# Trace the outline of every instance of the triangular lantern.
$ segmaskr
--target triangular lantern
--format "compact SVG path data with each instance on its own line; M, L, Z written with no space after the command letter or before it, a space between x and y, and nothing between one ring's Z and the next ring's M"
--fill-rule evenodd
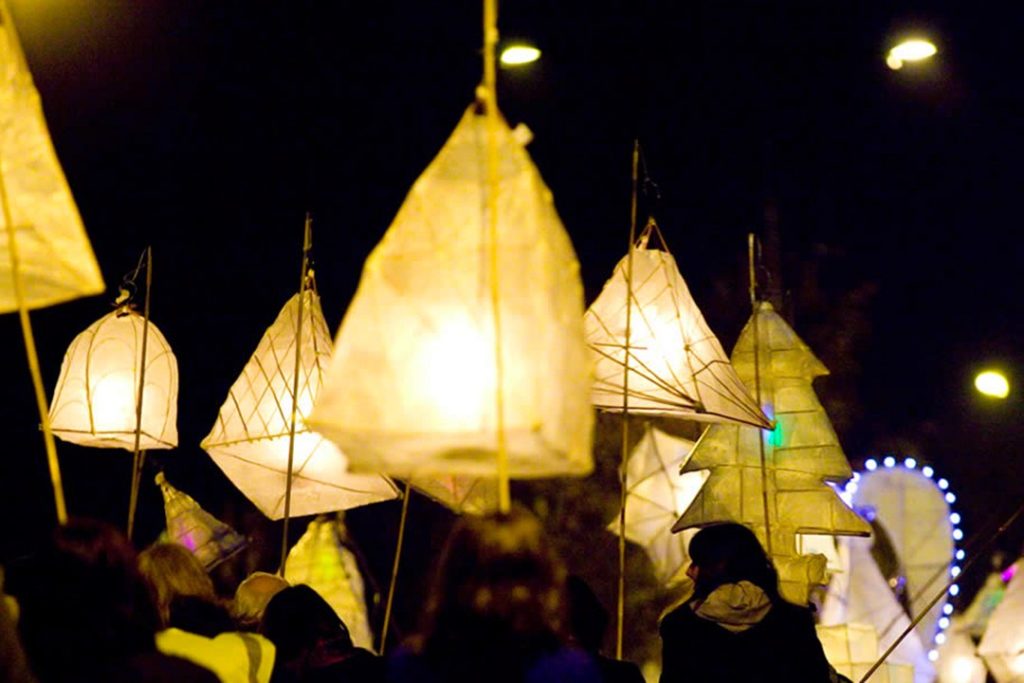
M176 359L165 337L151 321L147 323L144 317L125 305L101 318L74 339L66 352L50 409L50 422L55 435L66 441L85 446L134 450L137 424L138 385L142 368L142 338L146 334L145 381L142 397L142 419L139 428L139 447L143 450L175 448L178 442L177 425L178 370Z
M496 131L499 181L496 244L490 244L484 198L487 178L485 116L470 107L438 155L413 186L390 228L367 260L357 292L342 322L324 389L309 423L341 447L356 468L412 478L430 474L498 475L498 431L506 436L509 475L515 479L587 473L593 468L590 448L593 417L589 400L589 365L582 327L582 292L578 262L549 192L521 142L502 121ZM496 406L499 347L503 380L501 424ZM495 340L494 294L499 302L500 338Z
M671 253L647 246L652 233L661 236L652 220L632 249L632 288L629 284L630 256L624 257L615 268L612 276L584 316L585 333L595 368L595 379L591 394L594 405L603 411L623 412L625 392L630 413L673 417L715 422L733 422L764 427L771 426L737 375L718 340L707 325L691 295ZM629 369L627 393L624 382L627 364Z
M665 585L675 578L688 559L686 548L692 533L672 534L672 525L688 507L708 477L708 473L703 471L679 475L679 469L688 457L694 443L688 439L678 438L649 426L645 433L630 455L627 464L627 493L625 535L627 539L643 547L651 561L660 582ZM619 532L619 520L615 519L607 528L614 533Z
M806 604L811 586L824 583L826 558L820 555L799 555L796 534L869 535L870 527L849 508L827 482L845 480L853 474L832 427L811 386L812 379L828 372L767 301L759 303L753 316L742 331L733 353L733 363L741 379L749 386L759 385L763 409L777 423L773 431L734 425L713 424L701 435L683 472L710 470L710 477L692 505L673 527L677 531L729 521L744 523L755 531L770 553L780 573L780 590L789 601ZM759 371L755 377L754 350L758 351ZM764 452L765 472L760 463Z
M83 296L102 293L104 286L91 246L50 138L37 91L24 59L6 2L0 4L0 178L4 225L0 232L0 314L19 309L14 287L12 248L9 227L13 231L25 307L29 309L44 307Z
M445 506L457 514L471 514L482 515L497 511L499 506L497 481L491 478L454 475L433 475L411 479L409 484L421 493Z
M190 550L208 571L247 546L247 540L226 524L217 519L201 508L196 501L186 494L172 486L162 472L157 474L155 480L163 496L168 538Z
M344 525L341 519L318 518L311 521L306 531L289 553L285 567L285 579L292 585L305 584L317 591L332 607L345 624L356 646L373 650L373 637L369 624L364 583L355 555L346 546L344 540L346 536Z
M983 659L989 670L998 683L1008 683L1024 679L1024 557L1013 565L1011 570L1013 578L1009 582L1003 599L995 609L989 621L988 627L978 647L978 653Z
M273 324L264 334L252 356L231 388L213 427L201 445L235 485L268 517L275 520L284 517L300 296L304 296L295 440L294 445L290 513L292 517L341 510L395 498L398 494L393 482L379 475L362 475L349 473L347 459L334 445L309 428L305 421L321 389L324 369L331 352L331 342L318 295L309 288L301 294L296 294L285 304Z

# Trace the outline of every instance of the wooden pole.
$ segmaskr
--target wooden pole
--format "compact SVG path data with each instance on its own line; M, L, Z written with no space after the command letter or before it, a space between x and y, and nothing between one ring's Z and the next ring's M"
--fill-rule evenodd
M405 484L401 514L393 563L380 638L380 655L384 655L392 611L393 603L403 546L411 490L408 479Z
M754 347L755 399L759 409L761 406L760 359L759 308L757 293L756 250L757 242L754 233L749 233L748 240L749 294L753 312L752 319L754 335ZM764 429L758 435L760 454L761 482L762 501L765 529L765 547L768 555L772 556L772 542L771 533L770 510L768 495L768 483L767 460Z
M133 466L127 526L126 534L129 540L132 538L145 453L140 447L142 426L143 401L147 362L147 355L148 335L150 320L150 294L152 278L152 247L148 246L145 252L145 290L143 310L143 329L140 359L139 380L136 396L136 421L133 450Z

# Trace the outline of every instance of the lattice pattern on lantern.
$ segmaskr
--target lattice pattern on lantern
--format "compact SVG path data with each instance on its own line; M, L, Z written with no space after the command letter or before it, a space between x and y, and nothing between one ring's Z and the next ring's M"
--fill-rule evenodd
M194 499L172 486L162 472L157 474L155 480L163 496L168 538L188 548L204 566L208 571L244 548L248 543L246 539L231 528L202 509Z
M688 507L708 477L708 472L695 472L679 475L679 468L688 457L694 444L689 440L672 436L649 425L643 436L634 448L627 462L627 483L625 536L628 540L642 546L650 559L659 582L666 584L676 577L688 559L687 548L691 533L672 534L672 527L676 520ZM612 533L619 534L619 521L617 517L607 527Z
M500 308L503 413L510 474L514 479L587 473L593 468L590 446L593 417L589 400L589 363L582 333L582 291L578 263L548 190L522 144L503 122L498 132L499 180L496 257L497 271L493 271L484 202L486 184L485 119L470 107L434 161L413 186L387 233L367 260L357 292L342 322L326 383L309 423L340 446L356 468L410 478L433 474L497 476L496 349L491 293L497 286Z
M230 390L213 427L201 445L235 485L270 519L279 519L284 516L292 406L292 399L300 294L295 294L284 306ZM325 365L330 355L331 343L318 296L308 289L304 294L296 427L294 444L290 516L300 516L352 508L398 497L397 488L385 476L350 474L345 456L332 444L310 429L305 421L321 388Z
M998 683L1007 683L1024 679L1024 559L1019 559L1013 566L1013 576L1008 585L1004 597L991 616L988 627L978 647L978 653L983 659L992 675Z
M447 507L457 514L471 514L482 515L498 510L498 489L497 480L492 478L479 478L455 475L434 475L410 479L410 485L423 494Z
M373 636L369 625L364 583L355 555L345 545L346 532L341 519L318 518L311 521L306 531L289 553L285 567L285 577L292 585L305 584L317 591L331 606L346 625L355 645L373 650Z
M770 550L780 576L780 591L790 601L806 604L811 586L825 583L826 558L822 555L798 555L796 534L868 535L871 528L846 505L827 482L847 479L853 474L825 413L811 386L812 378L828 372L783 319L774 312L770 304L762 301L741 333L733 354L733 363L741 379L752 388L755 384L754 350L756 329L762 408L775 419L775 428L771 431L736 425L712 424L699 439L683 472L710 470L710 477L687 511L674 526L675 531L733 520L750 526ZM766 471L763 481L759 438L763 440ZM763 497L767 496L767 524ZM771 531L770 544L765 530Z
M873 625L850 623L830 626L817 625L817 633L827 659L837 672L853 681L862 681L864 676L874 664L881 654L879 647L877 633ZM870 683L914 683L913 667L909 665L886 662L867 679Z
M50 409L50 420L54 434L64 440L86 446L133 450L137 423L137 399L142 359L142 341L146 320L137 313L123 307L99 319L73 340L65 355ZM145 384L142 396L142 418L140 426L140 448L144 450L174 448L178 442L177 423L178 370L176 358L161 331L150 320L148 324L145 366Z
M0 9L0 176L7 204L0 218L4 223L0 228L0 313L16 310L9 237L6 222L8 213L15 235L25 300L27 308L40 308L83 296L102 293L104 286L90 243L51 141L38 94L24 60L9 12L4 4Z
M651 249L647 246L652 230L660 236L652 220L632 251L632 289L628 285L628 256L619 261L609 281L584 316L585 333L595 368L595 380L591 394L592 402L601 410L623 412L624 368L628 364L628 411L634 414L660 415L715 422L735 422L765 427L771 426L731 365L720 343L708 326L692 297L672 255L666 250ZM628 306L630 310L629 340L626 335Z

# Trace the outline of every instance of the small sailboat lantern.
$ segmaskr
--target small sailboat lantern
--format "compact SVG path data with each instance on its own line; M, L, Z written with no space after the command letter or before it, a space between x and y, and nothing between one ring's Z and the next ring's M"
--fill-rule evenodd
M201 508L197 502L188 495L174 487L168 481L162 471L155 476L155 482L159 487L163 496L168 538L188 548L208 571L244 548L248 542L245 538Z
M585 333L595 367L592 403L602 411L623 412L626 393L626 408L630 414L663 416L713 422L732 422L768 428L770 424L736 373L717 338L707 325L657 227L652 218L631 249L631 253L620 261L600 294L584 315ZM661 250L648 245L653 237L661 243Z
M309 428L305 421L321 389L325 366L331 352L331 342L319 299L310 277L301 294L295 294L284 306L232 386L213 426L201 445L230 480L270 519L279 520L285 516L289 461L288 457L293 403L297 408L289 516L300 516L341 510L395 498L398 491L389 480L377 474L360 475L348 472L347 458L334 445ZM299 355L297 398L293 399L297 347ZM300 304L302 308L301 344L297 338Z
M845 504L828 482L842 482L853 474L831 425L811 386L812 379L828 371L768 302L758 302L754 314L741 333L731 358L738 374L748 387L757 387L765 412L776 420L772 431L734 425L712 424L700 438L682 472L710 471L710 477L693 503L673 528L677 531L728 521L744 523L757 533L779 570L781 593L792 602L807 603L811 586L825 582L826 557L819 555L799 555L796 534L869 535L870 527Z
M501 120L492 132L477 105L469 108L440 152L414 185L386 234L365 263L360 286L341 324L326 382L308 423L346 452L354 469L385 472L405 479L431 474L502 478L502 453L507 454L507 473L512 479L586 474L593 468L590 449L593 416L589 401L589 366L582 328L582 291L578 262L547 188L517 135ZM496 134L497 209L489 214L485 206L489 131ZM495 219L494 243L486 226Z

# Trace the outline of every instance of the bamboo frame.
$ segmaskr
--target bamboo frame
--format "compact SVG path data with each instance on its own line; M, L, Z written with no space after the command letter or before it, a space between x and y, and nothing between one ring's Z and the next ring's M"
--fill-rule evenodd
M143 329L141 349L141 365L139 373L139 381L136 396L136 423L133 450L133 465L126 535L130 541L133 533L143 466L146 451L140 449L142 425L143 401L147 360L148 335L150 323L150 294L152 279L152 247L148 245L144 253L146 273L143 313Z

